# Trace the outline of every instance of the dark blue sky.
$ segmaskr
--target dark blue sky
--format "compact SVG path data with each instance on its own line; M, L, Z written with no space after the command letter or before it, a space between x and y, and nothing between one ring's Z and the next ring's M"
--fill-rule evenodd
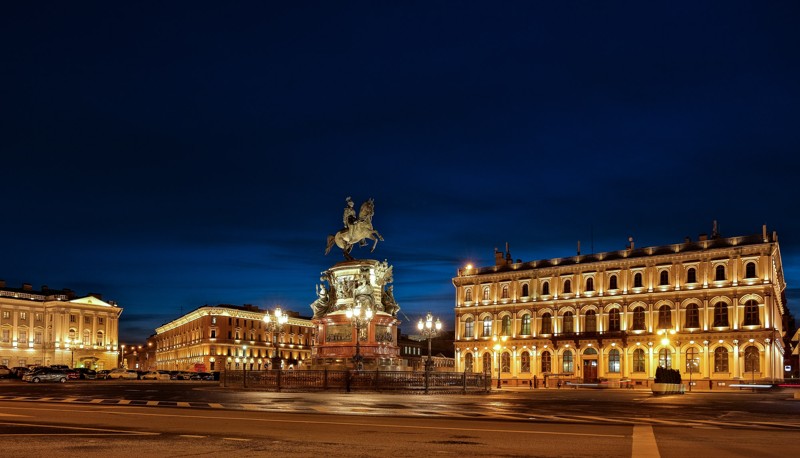
M760 233L762 223L779 233L791 301L800 297L800 219L797 213L797 169L800 140L800 7L797 2L630 3L576 2L496 4L487 2L337 2L110 4L106 2L15 3L3 6L0 16L0 189L2 197L0 276L12 287L24 282L85 292L97 291L124 307L120 339L143 340L159 325L203 304L227 303L285 307L309 315L320 272L342 259L340 252L323 256L326 235L340 229L345 197L376 200L375 228L386 237L373 255L395 265L395 298L411 320L430 309L452 327L454 295L451 279L459 265L492 265L494 248L509 242L514 259L530 260L573 255L577 239L594 252L622 249L632 234L638 246L669 244L711 229L711 220L718 219L723 236Z

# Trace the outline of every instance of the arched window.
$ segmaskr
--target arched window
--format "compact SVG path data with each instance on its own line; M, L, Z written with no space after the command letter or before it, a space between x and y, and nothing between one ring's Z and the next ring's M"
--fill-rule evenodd
M96 334L96 345L99 346L103 346L104 344L104 335L102 331L98 331Z
M505 373L509 373L510 371L510 354L507 352L503 352L501 356L501 372Z
M645 353L643 349L639 348L634 350L633 355L633 372L645 372Z
M571 293L571 280L568 279L564 281L563 286L563 293L568 294L566 293Z
M489 297L490 292L489 287L485 287L483 290L483 299L481 300L488 301L490 296Z
M632 330L645 330L645 309L640 306L633 309L633 317Z
M726 348L722 347L717 347L714 352L714 372L720 373L721 372L728 372L729 370L728 352Z
M542 283L542 295L549 295L550 293L549 286L549 282L546 281Z
M643 282L642 275L640 272L636 272L634 276L634 283L633 287L636 288L640 288L643 286Z
M530 324L531 322L530 317L531 319L530 314L525 313L522 317L521 330L521 334L524 335L531 335L531 328Z
M475 372L474 371L474 358L472 354L473 353L467 353L465 356L465 371L469 373Z
M759 372L760 370L759 351L757 347L751 345L745 349L744 355L745 363L745 372Z
M586 283L586 291L594 291L594 282L593 278L587 278Z
M745 278L756 278L756 266L755 262L748 262L745 267Z
M593 309L586 312L585 319L585 332L597 332L597 328L596 313Z
M523 373L530 373L531 369L530 364L530 355L527 351L523 351L520 358L520 362L521 366L520 371Z
M465 302L471 302L472 300L472 291L471 289L467 289L465 292Z
M474 321L472 317L468 317L465 321L465 337L468 338L472 338L474 335Z
M574 373L573 354L570 350L566 350L563 354L563 365L562 363L563 368L562 373Z
M609 352L608 359L608 373L620 373L620 353L618 349L613 349Z
M492 321L490 317L485 317L483 321L483 332L482 336L485 337L490 337L492 333Z
M615 308L615 309L610 310L609 314L609 318L608 331L620 331L620 315L619 310Z
M588 347L583 353L588 356L593 355L597 355L597 351L595 348L591 347Z
M686 282L690 284L695 283L697 283L697 279L696 270L695 268L689 268L687 271L687 278Z
M544 313L541 318L541 334L552 334L552 319L550 313Z
M667 270L662 270L660 273L659 285L661 286L665 286L669 285L669 274Z
M501 333L503 336L507 336L511 335L511 321L510 317L506 315L502 319L502 326Z
M671 328L671 310L670 306L666 305L662 305L659 309L658 316L658 327L662 329Z
M548 351L544 351L541 355L541 372L546 373L550 373L552 368L551 363L551 353Z
M563 328L562 331L564 333L574 333L574 316L572 312L568 311L563 314L562 321Z
M91 345L91 334L89 330L85 330L83 336L83 344L89 346L87 345Z
M689 304L686 309L686 315L685 328L695 329L699 328L699 309L697 304Z
M745 303L744 310L744 321L743 325L748 326L760 325L759 314L759 308L758 303L754 300L749 300Z
M728 315L728 307L726 303L722 302L717 302L714 306L714 316L713 327L725 327L729 326Z
M68 334L69 336L69 340L74 343L76 339L77 335L77 333L76 329L72 328L71 327Z
M671 352L665 348L660 349L658 354L659 360L659 366L666 369L671 369Z
M715 281L723 281L726 279L725 270L725 266L723 265L717 265L715 269Z
M527 283L522 285L522 296L524 297L528 297L529 295L529 286Z
M615 275L611 275L609 279L609 289L612 290L618 289L617 278L617 276Z
M697 373L699 369L699 358L698 353L696 348L691 347L686 350L686 373Z
M486 352L483 356L483 369L484 373L491 373L492 363L492 358L490 353Z
M507 285L503 285L502 289L501 290L501 298L504 299L508 299L509 297L509 289Z

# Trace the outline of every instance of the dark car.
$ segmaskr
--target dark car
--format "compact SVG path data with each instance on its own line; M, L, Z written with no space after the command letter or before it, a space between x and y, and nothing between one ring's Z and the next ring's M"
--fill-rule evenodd
M65 369L67 370L63 370L67 375L69 380L75 380L80 378L80 374L78 370L76 369Z
M0 365L0 378L12 378L14 375L11 369L4 365Z
M99 379L108 379L108 372L109 374L110 370L101 370L96 372L96 378Z
M208 381L212 381L215 379L214 378L213 374L205 372L196 372L198 373L193 373L191 374L189 379L192 380Z
M87 368L78 368L76 369L79 374L79 378L82 379L96 379L97 377L97 372L94 370Z
M26 367L21 367L17 366L19 367L13 367L12 370L14 374L14 376L20 379L27 373L30 372L30 369Z

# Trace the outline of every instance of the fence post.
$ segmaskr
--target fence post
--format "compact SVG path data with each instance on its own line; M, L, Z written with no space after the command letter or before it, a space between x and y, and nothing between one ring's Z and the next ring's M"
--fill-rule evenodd
M463 393L466 394L467 390L467 385L466 368L464 372L462 375L462 381L463 389Z
M376 391L379 391L379 371L377 367L376 366L375 374L375 378L373 386Z
M328 369L326 368L324 368L323 377L323 390L327 390L328 386Z
M280 392L281 390L281 376L282 370L278 370L274 372L277 374L276 375L277 391Z
M351 390L351 375L350 370L349 368L345 370L345 383L346 391L348 394Z

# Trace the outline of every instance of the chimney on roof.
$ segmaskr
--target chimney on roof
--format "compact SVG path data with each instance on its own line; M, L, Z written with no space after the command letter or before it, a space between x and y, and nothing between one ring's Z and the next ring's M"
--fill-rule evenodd
M581 252L581 244L579 239L577 242L577 256L580 256Z
M495 249L495 266L499 266L504 264L503 253L501 252L496 248Z
M506 242L506 249L505 258L506 264L512 264L512 256L511 256L508 242Z
M717 220L713 220L712 231L712 239L716 239L720 237L720 233L719 231L718 224Z
M23 283L22 288L25 291L32 291L32 284L28 283Z
M762 226L762 241L766 243L767 241L768 243L767 232L767 226L768 225L764 224Z
M706 241L708 238L707 234L703 233L701 233L700 235L699 233L698 240L701 241Z
M628 239L629 245L628 243L627 249L629 250L633 250L635 245L634 246L634 241L632 236L629 236Z

